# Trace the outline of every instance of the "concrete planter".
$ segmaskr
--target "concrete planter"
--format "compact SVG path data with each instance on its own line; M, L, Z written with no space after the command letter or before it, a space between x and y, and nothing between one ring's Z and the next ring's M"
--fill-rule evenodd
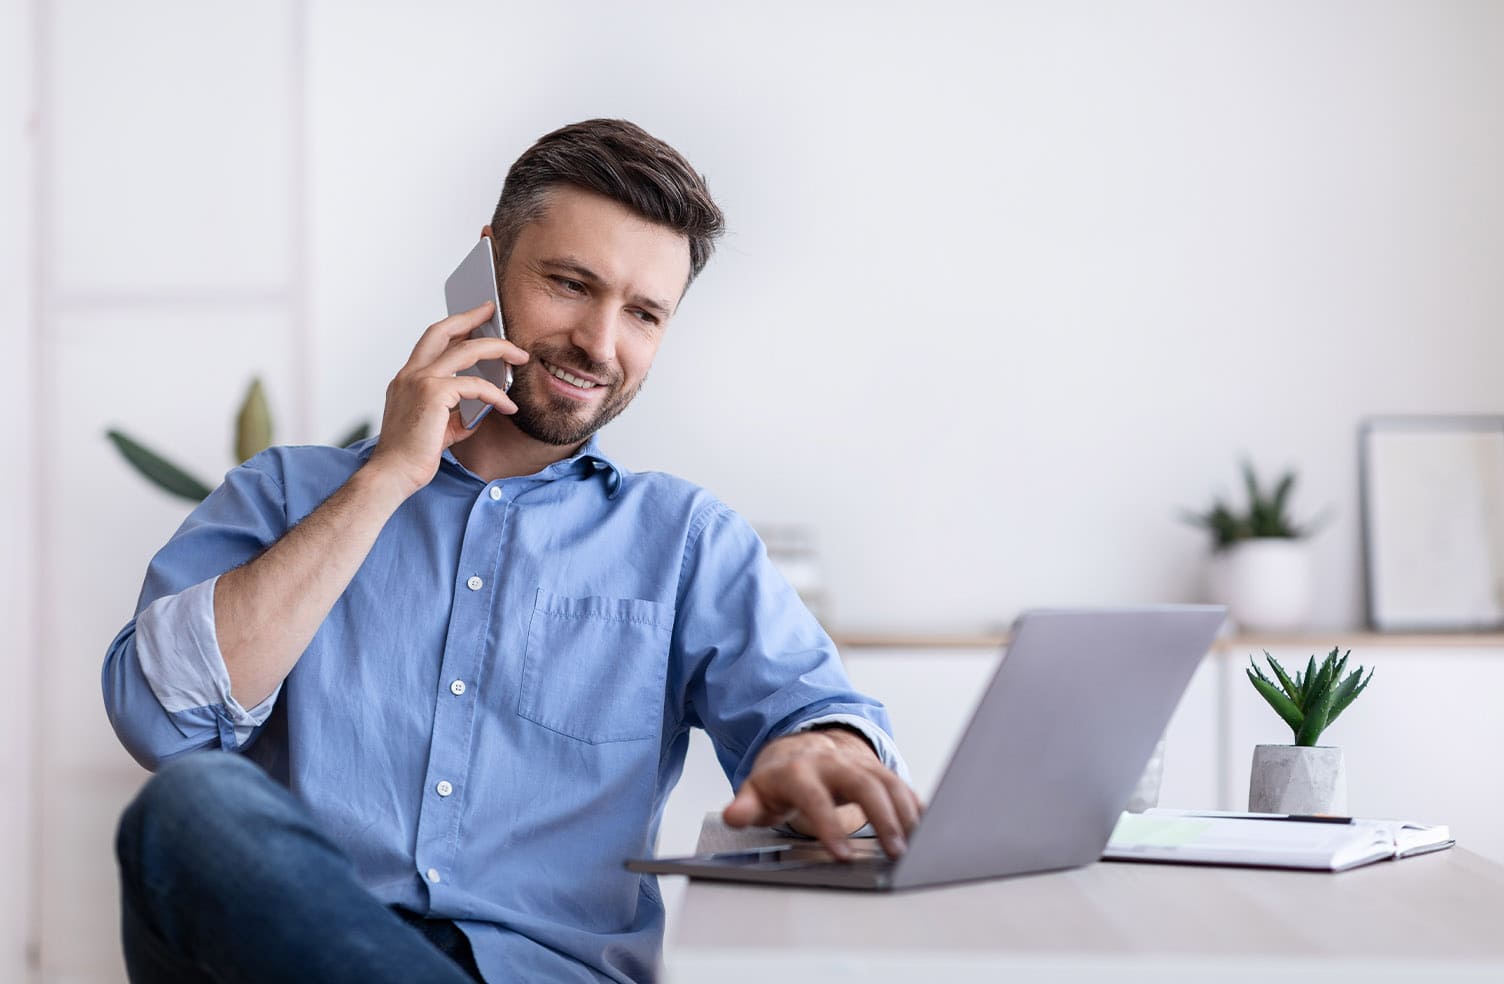
M1311 552L1306 541L1282 538L1259 538L1240 542L1214 555L1209 570L1212 599L1228 606L1230 620L1240 628L1253 631L1286 632L1298 631L1307 627L1312 614L1314 586Z
M1347 799L1345 768L1342 750L1336 747L1304 747L1289 745L1256 745L1253 757L1248 806L1249 812L1289 814L1347 814Z

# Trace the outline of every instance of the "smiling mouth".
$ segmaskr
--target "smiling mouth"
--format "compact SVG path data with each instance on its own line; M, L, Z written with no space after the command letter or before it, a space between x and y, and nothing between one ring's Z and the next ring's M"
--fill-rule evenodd
M583 392L587 392L605 385L604 383L582 377L540 359L541 367L549 374L568 385Z

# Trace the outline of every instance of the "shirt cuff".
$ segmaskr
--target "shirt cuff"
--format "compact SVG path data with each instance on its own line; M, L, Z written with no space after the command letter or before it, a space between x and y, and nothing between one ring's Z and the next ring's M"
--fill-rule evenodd
M850 727L861 733L873 747L884 766L897 774L905 783L912 785L907 765L892 739L883 730L864 718L849 714L837 713L809 719L798 724L785 734L799 734L821 725L839 724ZM780 834L804 838L811 837L784 824L778 824L772 828ZM847 836L866 838L875 837L876 833L869 822Z
M231 681L217 642L213 602L217 577L155 601L136 620L136 658L156 699L170 715L207 707L214 708L233 728L236 748L245 742L270 714L282 685L251 710L244 709L231 693Z
M850 727L861 733L873 747L882 763L907 783L912 784L908 767L891 737L870 721L860 716L843 713L835 713L801 721L786 734L798 734L821 725L838 724Z

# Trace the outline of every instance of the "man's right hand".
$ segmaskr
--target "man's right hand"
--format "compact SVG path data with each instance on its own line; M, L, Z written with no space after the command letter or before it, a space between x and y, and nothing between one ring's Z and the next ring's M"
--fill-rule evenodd
M514 366L528 362L529 354L507 340L487 338L471 339L468 335L492 316L493 302L487 302L476 308L441 320L428 328L414 347L411 356L388 386L380 438L368 465L398 477L413 493L427 485L435 475L444 450L475 432L464 427L456 409L462 397L483 400L501 413L516 413L516 405L499 387L477 375L455 375L481 361L500 359Z
M528 362L528 353L501 339L468 339L470 332L490 318L492 302L445 319L427 329L388 388L380 440L370 460L305 519L294 526L255 559L220 576L214 588L215 633L236 700L249 709L261 702L285 679L365 559L388 519L406 498L432 481L444 450L469 434L454 411L462 397L481 399L504 413L514 413L517 407L497 386L479 377L454 375L484 359L501 359L515 366Z

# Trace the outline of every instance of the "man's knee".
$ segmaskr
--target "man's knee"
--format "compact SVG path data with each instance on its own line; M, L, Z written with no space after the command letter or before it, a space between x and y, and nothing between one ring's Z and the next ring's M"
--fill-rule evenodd
M276 796L275 784L258 766L233 752L210 751L188 754L163 766L145 785L123 813L117 832L116 854L127 875L143 854L158 846L188 843L209 835L211 827L222 831L225 817L245 814L257 801L265 802L269 794Z

